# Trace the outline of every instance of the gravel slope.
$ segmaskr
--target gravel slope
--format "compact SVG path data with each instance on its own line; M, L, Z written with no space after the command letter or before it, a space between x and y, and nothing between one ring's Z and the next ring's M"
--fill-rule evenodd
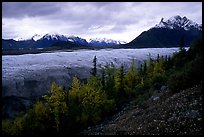
M120 112L114 116L109 121L105 121L99 125L94 127L90 127L86 130L85 130L80 134L91 135L118 135L122 134L131 135L203 135L202 120L202 95L201 91L202 89L201 85L199 85L182 91L174 95L170 95L168 91L160 94L160 98L154 101L151 99L148 100L141 106L134 105L134 101L130 103Z

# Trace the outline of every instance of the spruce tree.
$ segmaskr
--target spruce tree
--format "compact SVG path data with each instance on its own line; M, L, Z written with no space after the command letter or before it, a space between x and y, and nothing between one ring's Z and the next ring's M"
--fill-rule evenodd
M183 35L180 39L179 44L180 51L185 51L185 47L184 49L185 45L185 43Z
M106 69L102 68L101 75L101 82L102 90L105 90L105 70Z
M97 60L96 56L94 56L93 63L93 67L91 72L92 76L96 76L97 72L97 67L96 69L97 62L96 64Z
M145 59L144 64L143 71L143 75L145 75L147 70L147 63Z
M124 67L122 63L120 70L120 88L121 92L124 92L124 74L125 76L124 71Z

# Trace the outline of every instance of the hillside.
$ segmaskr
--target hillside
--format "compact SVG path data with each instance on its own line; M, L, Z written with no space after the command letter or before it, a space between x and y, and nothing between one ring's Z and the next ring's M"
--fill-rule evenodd
M179 44L178 44L181 38L184 37L185 41L185 46L189 46L192 41L196 40L196 38L201 37L201 32L193 30L189 31L183 30L178 30L162 28L153 28L149 30L144 32L141 34L135 39L129 43L123 46L128 48L132 47L139 48L149 48L153 47L157 48L164 47L170 48L168 47L179 47Z
M202 95L201 91L202 89L202 85L197 85L177 93L172 95L167 90L157 93L157 96L149 99L145 101L140 105L136 105L136 101L133 101L124 107L122 111L121 111L115 115L110 119L103 122L101 124L94 127L88 127L88 130L84 130L81 134L86 135L119 135L123 134L130 135L203 135L202 120Z

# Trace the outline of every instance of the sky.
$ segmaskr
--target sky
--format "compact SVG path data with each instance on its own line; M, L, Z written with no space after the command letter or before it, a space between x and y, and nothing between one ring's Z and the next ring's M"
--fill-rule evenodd
M2 2L2 38L5 39L21 38L26 39L30 38L36 34L44 35L48 33L57 33L70 36L71 35L78 36L87 40L94 38L104 38L129 42L135 38L143 32L149 29L159 23L162 17L166 20L173 16L180 15L181 17L185 16L191 20L199 24L202 24L202 2Z

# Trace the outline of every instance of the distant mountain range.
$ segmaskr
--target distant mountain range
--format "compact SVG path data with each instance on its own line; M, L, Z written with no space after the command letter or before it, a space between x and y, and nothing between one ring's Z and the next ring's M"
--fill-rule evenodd
M108 39L102 38L104 39L98 38L88 40L84 39L77 36L67 36L56 33L51 34L47 34L43 36L37 34L30 38L31 39L24 40L21 38L5 40L6 39L2 39L2 50L9 49L39 49L52 48L65 49L74 48L81 47L79 48L95 47L99 47L128 48L151 48L174 47L179 47L179 40L183 37L185 42L185 46L189 46L192 41L202 36L202 26L192 21L186 17L181 17L177 15L167 20L161 19L161 21L153 27L148 30L143 32L137 37L133 40L131 42L127 43L123 41L119 41Z
M113 46L126 43L127 42L113 40L104 38L103 39L101 38L90 39L90 41L88 42L84 39L77 36L67 36L56 33L52 33L54 34L47 34L43 36L37 34L33 36L29 39L23 40L25 39L20 38L12 39L7 39L9 40L2 39L2 43L3 45L2 49L27 49L46 48L55 47L57 46L66 48L79 47L85 47L104 46Z

